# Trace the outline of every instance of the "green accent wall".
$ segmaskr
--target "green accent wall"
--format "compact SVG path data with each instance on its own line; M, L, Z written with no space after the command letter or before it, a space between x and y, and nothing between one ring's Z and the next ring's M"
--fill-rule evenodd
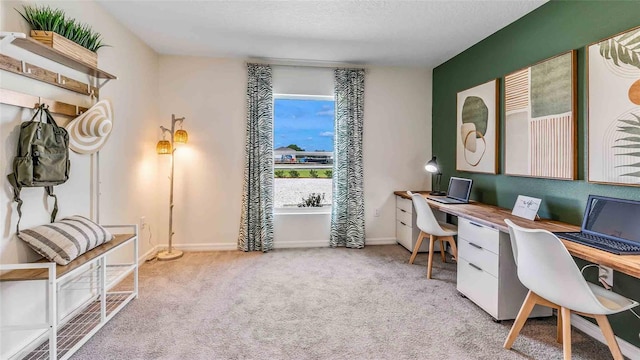
M579 225L589 193L628 199L640 200L640 188L636 187L593 184L586 182L587 151L586 132L586 116L588 108L586 96L586 46L599 40L640 25L640 1L551 1L497 32L439 66L433 70L433 151L443 172L442 186L446 187L449 176L460 176L472 178L474 182L471 198L478 201L507 208L512 208L519 193L543 199L539 212L540 216ZM578 127L578 181L565 181L500 175L490 175L456 171L456 97L458 92L496 78L500 78L500 133L504 134L504 75L573 49L578 49L577 107ZM640 320L628 312L609 317L616 335L640 348ZM614 275L614 291L640 302L640 280L617 272ZM504 170L504 145L501 140L499 155L499 174ZM588 269L584 272L591 281L596 281L596 269ZM577 259L581 267L585 262Z

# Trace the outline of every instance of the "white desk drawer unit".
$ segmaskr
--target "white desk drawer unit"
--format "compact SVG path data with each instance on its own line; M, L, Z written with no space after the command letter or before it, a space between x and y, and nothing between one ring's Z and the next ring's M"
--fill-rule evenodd
M497 320L515 319L528 291L520 282L517 276L517 269L513 257L511 245L508 233L496 230L463 218L458 217L458 247L457 290L475 303ZM529 317L551 316L553 311L549 308L536 306Z
M420 231L416 224L416 215L414 210L412 201L396 195L396 236L397 242L408 250L412 252ZM428 252L429 248L429 239L425 238L418 252ZM439 242L436 242L434 249L439 252Z

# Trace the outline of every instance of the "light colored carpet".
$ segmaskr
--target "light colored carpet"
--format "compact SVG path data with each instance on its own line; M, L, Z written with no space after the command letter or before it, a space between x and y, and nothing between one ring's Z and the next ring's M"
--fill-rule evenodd
M562 348L555 341L555 317L528 321L511 351L501 348L513 321L499 324L469 300L460 296L455 287L455 263L434 262L434 279L426 280L427 254L420 254L413 266L408 264L410 253L398 245L370 246L363 249L328 248L275 250L269 253L215 252L186 253L182 259L171 262L150 262L140 268L140 295L75 354L72 359L406 359L562 359ZM606 346L574 329L572 334L573 359L606 359L611 357Z

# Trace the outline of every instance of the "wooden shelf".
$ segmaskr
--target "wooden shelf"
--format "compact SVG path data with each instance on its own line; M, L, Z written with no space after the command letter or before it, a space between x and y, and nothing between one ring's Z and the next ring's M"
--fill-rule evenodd
M99 69L82 63L70 58L63 53L57 50L42 44L28 37L26 38L15 38L12 43L19 47L49 59L73 69L84 73L96 78L105 79L117 79L117 77Z

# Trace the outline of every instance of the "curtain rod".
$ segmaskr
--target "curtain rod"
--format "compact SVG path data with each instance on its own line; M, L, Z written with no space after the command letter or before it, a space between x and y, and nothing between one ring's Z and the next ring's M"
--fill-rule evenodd
M367 65L361 64L353 64L341 62L334 62L315 60L306 60L286 59L264 58L248 58L244 63L263 64L277 66L300 67L336 68L367 69Z

